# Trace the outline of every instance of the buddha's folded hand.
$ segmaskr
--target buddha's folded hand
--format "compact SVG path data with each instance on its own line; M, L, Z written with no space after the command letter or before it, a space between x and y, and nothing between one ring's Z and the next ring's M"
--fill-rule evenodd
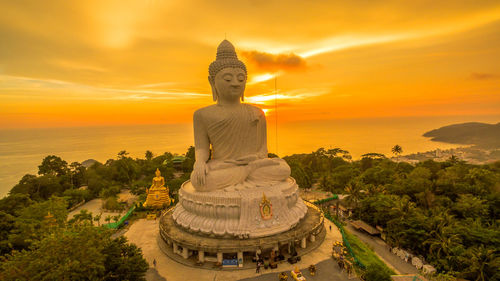
M276 161L271 158L262 158L264 159L259 159L251 163L252 167L253 165L255 169L260 168L266 166L280 165L279 161Z
M206 163L202 162L195 162L193 169L192 176L191 174L191 179L195 185L196 186L201 186L205 185L206 174L208 173L208 169Z
M253 154L249 155L233 160L226 160L223 162L227 163L231 163L237 165L246 165L258 159L257 155L256 154Z

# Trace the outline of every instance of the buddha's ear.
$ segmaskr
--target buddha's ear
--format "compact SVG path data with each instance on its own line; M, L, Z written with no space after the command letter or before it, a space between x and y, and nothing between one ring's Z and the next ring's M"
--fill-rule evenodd
M244 99L244 91L241 95L241 100L243 103Z
M208 76L208 80L211 86L213 99L214 103L216 100L217 102L218 96L215 85L214 77Z

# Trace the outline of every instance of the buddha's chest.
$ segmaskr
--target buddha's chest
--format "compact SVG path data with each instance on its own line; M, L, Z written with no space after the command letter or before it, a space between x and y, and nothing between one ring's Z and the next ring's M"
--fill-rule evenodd
M259 123L259 116L255 113L253 109L245 106L240 107L231 109L217 108L206 118L206 126L209 132L212 130L227 128L228 129L234 128L239 129L245 128L247 129L256 128Z

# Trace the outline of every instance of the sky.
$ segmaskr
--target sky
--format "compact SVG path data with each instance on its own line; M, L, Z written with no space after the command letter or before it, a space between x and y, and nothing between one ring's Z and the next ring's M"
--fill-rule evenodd
M0 124L0 129L110 125L184 123L191 122L194 110L213 103L208 79L208 66L215 58L217 45L226 38L233 43L241 60L247 65L248 75L245 101L262 107L270 119L275 118L277 105L279 122L314 120L419 116L457 116L498 115L500 111L500 0L400 1L365 0L335 1L330 0L296 1L246 0L236 1L153 0L87 1L48 0L44 1L0 0Z

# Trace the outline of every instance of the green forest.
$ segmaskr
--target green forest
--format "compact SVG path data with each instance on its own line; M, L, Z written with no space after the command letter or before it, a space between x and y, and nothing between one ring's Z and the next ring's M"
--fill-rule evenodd
M293 176L301 188L316 186L325 191L347 195L343 203L354 209L354 219L361 219L373 226L383 226L389 245L406 249L422 257L442 273L470 280L500 280L499 269L500 230L499 226L500 202L500 162L482 165L472 165L452 157L445 162L425 161L414 165L389 159L384 154L368 153L354 161L347 150L320 148L313 152L283 157L291 167ZM81 216L67 222L68 209L77 204L98 197L103 198L106 209L118 210L124 207L116 198L122 188L128 188L142 200L145 196L145 189L150 186L155 170L159 167L174 199L182 183L189 178L194 161L194 147L189 147L181 163L173 165L174 153L155 155L147 150L143 158L133 158L125 151L120 151L115 158L102 163L95 161L90 165L74 162L69 164L58 156L51 155L44 158L36 175L26 174L0 202L0 280L26 280L35 274L39 280L57 279L55 274L94 274L96 279L111 280L142 280L148 267L139 248L127 242L125 238L111 239L111 232L101 227L93 227L92 217ZM82 245L78 251L69 251L65 245ZM401 152L401 146L392 150L398 156ZM96 256L91 260L82 259L84 256ZM55 253L47 257L46 252Z

